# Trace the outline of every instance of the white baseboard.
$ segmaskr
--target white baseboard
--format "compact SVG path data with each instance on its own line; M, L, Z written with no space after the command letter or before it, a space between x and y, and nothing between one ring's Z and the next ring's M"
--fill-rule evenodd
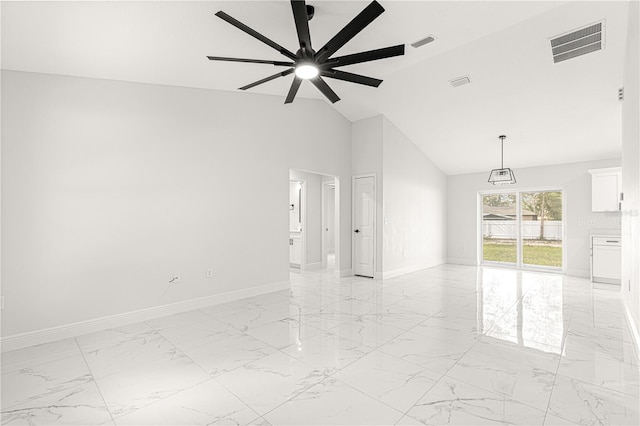
M590 278L590 272L589 270L569 269L566 271L566 275L575 277L586 278Z
M450 264L459 265L474 266L478 266L477 262L469 259L455 258L448 258L446 263Z
M640 324L636 324L636 323L632 315L629 307L626 298L623 298L623 305L630 331L636 347L636 354L640 357L640 335L638 327L640 326Z
M305 270L319 270L323 268L323 266L322 262L318 262L314 263L307 263L305 267Z
M353 270L351 269L344 269L340 270L336 270L335 272L337 277L348 277L353 276Z
M0 342L2 352L18 349L72 337L138 322L206 307L291 288L290 281L283 281L204 297L158 306L74 323L41 330L3 337Z
M445 259L439 259L439 260L428 262L421 264L413 265L388 271L383 271L381 275L382 280L393 278L402 275L410 273L429 268L440 265L445 264ZM379 273L375 274L379 276Z

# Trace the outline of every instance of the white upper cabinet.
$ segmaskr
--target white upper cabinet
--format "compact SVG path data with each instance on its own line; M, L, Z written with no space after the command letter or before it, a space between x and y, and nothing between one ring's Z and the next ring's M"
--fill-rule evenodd
M615 168L597 169L589 170L592 180L592 212L608 212L620 210L621 176L621 167L613 167Z

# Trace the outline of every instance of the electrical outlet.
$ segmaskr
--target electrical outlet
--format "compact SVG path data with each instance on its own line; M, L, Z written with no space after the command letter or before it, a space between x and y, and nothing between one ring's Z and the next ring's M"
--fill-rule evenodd
M181 276L180 272L174 272L170 280L169 279L169 284L176 284L181 282Z
M206 277L208 278L212 278L213 276L213 268L208 268L206 271Z

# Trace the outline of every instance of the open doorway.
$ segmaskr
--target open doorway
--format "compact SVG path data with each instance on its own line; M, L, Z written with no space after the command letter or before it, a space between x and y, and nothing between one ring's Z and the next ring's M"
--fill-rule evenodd
M329 270L334 271L340 269L339 252L340 243L339 234L339 181L336 177L307 171L292 169L290 173L289 192L289 230L290 264L291 270L295 272L307 270Z

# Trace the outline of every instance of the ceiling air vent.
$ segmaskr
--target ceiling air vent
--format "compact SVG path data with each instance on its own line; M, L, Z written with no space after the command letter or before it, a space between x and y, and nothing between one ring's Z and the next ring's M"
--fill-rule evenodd
M429 36L423 39L417 41L411 44L414 48L417 48L426 44L433 42L435 39L433 35L429 35Z
M550 40L554 63L560 62L602 49L604 40L604 22L597 23L554 38Z
M468 84L471 82L469 77L468 76L464 76L462 77L456 78L448 81L449 82L453 88Z

